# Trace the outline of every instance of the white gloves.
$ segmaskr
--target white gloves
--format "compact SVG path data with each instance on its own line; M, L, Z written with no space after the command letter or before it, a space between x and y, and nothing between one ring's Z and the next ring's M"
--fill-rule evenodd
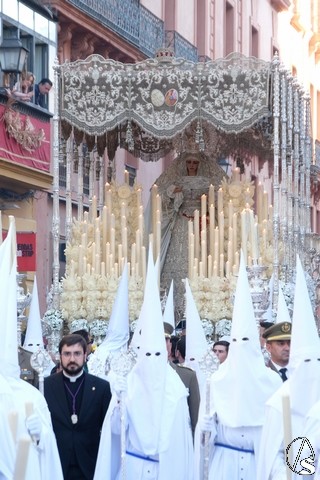
M123 376L119 375L114 375L111 385L112 387L112 392L113 390L116 394L119 399L120 397L122 392L126 392L127 390L127 378Z
M42 428L41 421L38 415L34 414L32 414L26 418L26 426L29 433L33 440L38 442L40 440L41 430Z
M199 422L199 426L201 431L204 432L211 432L213 429L214 420L213 416L211 416L207 414L205 414Z

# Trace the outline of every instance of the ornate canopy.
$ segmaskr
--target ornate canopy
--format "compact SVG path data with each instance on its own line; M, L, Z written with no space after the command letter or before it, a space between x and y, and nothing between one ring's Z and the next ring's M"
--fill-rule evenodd
M107 146L109 157L113 158L117 146L126 148L144 160L157 159L172 149L184 149L187 139L183 137L187 128L191 130L200 150L206 150L213 141L216 149L218 143L223 155L227 143L229 152L239 147L242 132L252 129L252 138L259 138L256 147L259 151L267 141L262 138L268 130L260 125L267 123L271 112L270 99L272 67L271 63L234 53L225 58L207 62L196 63L164 55L161 51L157 58L145 60L136 64L125 64L104 58L99 55L92 55L86 59L57 66L60 90L59 106L63 137L68 138L72 128L80 142L85 137L89 144L96 143L100 153Z

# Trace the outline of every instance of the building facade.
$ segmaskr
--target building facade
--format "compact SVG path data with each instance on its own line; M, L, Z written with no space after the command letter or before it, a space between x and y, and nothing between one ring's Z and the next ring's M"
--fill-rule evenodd
M312 131L314 146L320 140L319 113L320 107L319 58L318 45L320 13L317 0L157 0L56 0L36 1L1 0L2 39L6 34L6 30L12 26L19 30L21 41L29 50L27 69L33 71L38 79L44 76L53 77L53 67L56 55L59 63L84 59L93 54L125 63L133 63L154 56L161 46L173 48L177 57L183 57L196 62L220 58L234 52L268 61L278 52L280 60L297 77L311 97ZM45 294L52 282L52 193L51 189L52 167L43 172L36 163L31 167L16 159L12 162L0 150L0 186L11 191L20 209L4 210L2 227L6 228L6 214L16 215L19 231L36 233L38 252L36 266L42 313L46 309ZM99 188L99 184L110 179L110 168L114 169L116 179L121 183L125 169L144 186L143 201L147 203L150 188L154 181L172 160L172 154L155 162L144 162L124 149L118 149L112 161L105 152L102 170L101 163L90 169L90 161L95 153L83 152L85 159L83 177L85 187L82 202L89 207L92 196ZM232 164L239 161L245 176L257 183L262 182L268 192L272 193L272 166L258 158L252 158L249 164L240 159L229 159ZM60 167L61 269L63 273L63 252L68 226L66 222L66 167L65 158L61 158ZM312 230L320 232L317 161L316 146L314 152L314 169L312 221ZM46 141L50 146L50 121L54 107L55 91L49 94L49 111L39 112L31 106L19 105L19 112L31 107L30 117L38 119L37 115L44 115L45 119L41 117L47 128ZM74 206L78 203L75 171L71 196ZM9 139L6 149L14 151L16 145L14 137ZM34 192L33 197L23 198L29 190ZM28 157L27 153L22 151L19 157ZM65 152L71 146L65 143ZM50 156L46 161L50 166ZM3 106L6 100L2 95ZM38 156L35 149L33 156Z

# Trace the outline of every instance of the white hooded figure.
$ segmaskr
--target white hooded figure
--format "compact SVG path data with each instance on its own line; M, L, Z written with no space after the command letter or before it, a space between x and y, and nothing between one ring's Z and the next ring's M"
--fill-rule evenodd
M127 350L127 346L129 337L129 305L128 282L128 268L127 263L124 266L113 307L106 336L93 355L90 355L88 362L88 367L89 373L96 375L110 382L112 387L112 378L109 378L108 372L110 367L111 358L123 351Z
M310 469L311 474L315 472L315 476L313 477L308 476L308 478L313 478L317 479L320 478L320 399L311 408L307 415L305 425L303 431L302 438L307 438L309 441L313 449L313 455L311 455L311 458L306 455L301 456L299 460L310 458L306 461L310 464L304 466Z
M288 445L284 444L285 433L283 425L283 398L289 398L291 410L285 414L291 418L292 439L303 436L304 424L309 410L320 397L320 342L308 292L304 272L300 261L297 257L296 274L296 280L293 311L290 354L288 368L288 380L282 384L281 388L270 398L266 405L266 421L263 431L258 471L258 480L286 480L286 460L287 455L285 451ZM299 442L294 442L289 450L294 461L300 446ZM303 478L300 474L292 472L292 479L297 480ZM303 469L299 462L294 469L297 473ZM301 455L301 459L308 456L308 451L305 456Z
M34 353L40 350L44 351L44 346L42 329L41 324L41 317L40 313L37 280L35 275L32 294L32 298L30 308L25 337L23 347L23 349L31 353ZM48 376L55 364L51 358L47 354L46 356L48 365L45 369L44 376Z
M174 310L173 291L173 280L170 285L169 292L167 298L165 307L163 315L163 323L167 323L173 327L173 331L175 328Z
M204 374L201 370L199 362L209 349L204 330L201 323L200 316L197 309L191 290L188 279L185 280L186 292L186 310L185 314L186 318L186 348L185 365L191 368L196 372L201 396L204 394L205 384L206 379Z
M16 261L16 234L14 217L9 216L10 223L8 235L0 247L0 269L1 273L0 280L1 331L3 338L3 344L0 350L0 404L2 409L8 413L12 410L18 412L17 433L17 438L28 435L33 440L29 452L25 480L63 480L61 465L54 434L52 429L50 413L43 395L35 388L20 378L20 369L18 363L17 332Z
M198 431L196 447L196 453L198 461L195 476L197 480L203 478L203 472L205 449L202 432L210 432L209 447L210 451L209 468L209 480L257 480L257 459L259 450L262 427L264 420L264 405L266 401L281 385L281 379L276 373L266 367L260 347L258 329L255 319L246 270L242 254L235 296L231 332L231 341L227 358L216 372L212 373L210 395L211 399L210 416L202 415L205 410L202 402L201 408L202 414L199 414Z
M126 392L124 402L127 420L126 429L125 454L121 463L120 414L117 396L113 395L103 426L94 480L116 480L121 478L125 461L126 480L167 480L171 478L193 480L193 447L187 398L188 392L177 374L168 363L160 300L156 274L150 252L143 306L139 321L140 337L137 361L128 375ZM123 385L120 390L124 391Z

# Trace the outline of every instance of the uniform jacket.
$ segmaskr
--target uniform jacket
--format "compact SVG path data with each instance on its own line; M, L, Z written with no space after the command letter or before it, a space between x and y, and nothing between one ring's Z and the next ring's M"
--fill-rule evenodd
M189 390L188 403L191 422L192 431L194 435L194 433L198 418L200 399L199 387L197 377L195 371L190 368L176 364L170 362L171 367L175 370L184 384L187 389Z
M62 372L46 377L44 383L44 393L52 418L53 428L55 433L64 476L65 476L69 466L70 460L75 456L80 467L87 480L93 479L96 460L98 452L101 430L111 397L110 386L108 382L88 373L84 372L85 376L81 406L78 416L78 422L74 425L71 423L70 412L65 390Z
M32 353L26 350L19 346L18 351L18 360L20 368L20 378L26 381L35 387L38 388L39 384L39 380L38 373L33 369L31 365L30 360Z

